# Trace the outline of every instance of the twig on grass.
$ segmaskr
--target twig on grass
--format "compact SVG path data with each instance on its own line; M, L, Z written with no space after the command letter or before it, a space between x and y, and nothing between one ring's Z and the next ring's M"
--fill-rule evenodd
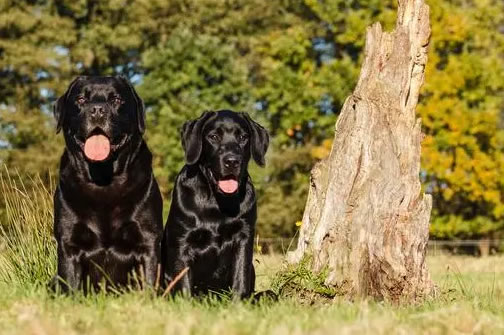
M165 290L162 295L162 298L165 298L166 296L171 290L179 280L181 280L184 275L189 271L189 267L185 267L169 284L167 288Z

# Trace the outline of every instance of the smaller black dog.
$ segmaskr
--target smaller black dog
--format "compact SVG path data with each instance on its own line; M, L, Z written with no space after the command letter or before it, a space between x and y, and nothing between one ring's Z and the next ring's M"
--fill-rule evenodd
M57 122L57 131L63 130L66 147L61 159L59 181L54 197L54 231L58 247L58 278L53 281L53 288L60 287L65 291L82 288L86 291L89 283L92 288L99 289L101 281L114 286L126 285L132 272L136 271L146 284L154 285L157 278L160 261L162 230L162 201L159 189L151 168L152 156L143 139L145 116L143 102L128 81L121 77L78 77L70 85L66 93L58 99L54 111Z
M215 112L204 112L199 119L186 122L181 132L182 142L187 163L176 178L171 207L162 244L162 255L166 282L170 282L188 266L189 270L174 286L174 293L181 291L194 295L231 290L236 297L247 298L254 292L255 278L253 263L253 246L256 218L256 200L254 188L247 170L248 163L251 157L262 167L265 163L265 156L269 143L268 132L245 113L237 113L226 109Z

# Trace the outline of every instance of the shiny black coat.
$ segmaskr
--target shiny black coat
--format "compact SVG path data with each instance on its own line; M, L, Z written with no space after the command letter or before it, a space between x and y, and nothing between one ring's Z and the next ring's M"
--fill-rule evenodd
M52 283L64 290L99 288L100 283L116 287L127 285L134 270L142 282L153 286L159 274L162 227L162 201L159 189L151 168L152 156L142 137L144 130L144 115L143 104L131 85L122 77L79 77L70 86L67 92L56 102L55 113L59 129L64 131L66 147L61 159L59 181L54 197L54 233L58 245L57 252L58 256L57 277ZM101 132L110 139L112 150L108 159L101 162L90 162L83 153L82 143L86 137L95 132ZM93 118L89 110L95 103L105 107L101 118ZM81 96L87 101L81 104L74 103ZM109 102L114 99L122 103Z
M166 284L170 282L183 270L188 266L189 270L175 286L173 293L183 291L193 295L203 294L213 291L217 292L230 291L236 296L242 298L250 296L254 292L255 275L253 265L253 246L256 218L256 198L253 185L247 171L247 166L251 156L258 164L263 165L269 139L265 129L250 119L247 114L229 111L205 112L199 119L187 122L182 129L182 141L186 155L187 163L176 178L171 205L162 244L163 266ZM217 181L231 178L237 180L238 188L234 193L228 194L219 189Z

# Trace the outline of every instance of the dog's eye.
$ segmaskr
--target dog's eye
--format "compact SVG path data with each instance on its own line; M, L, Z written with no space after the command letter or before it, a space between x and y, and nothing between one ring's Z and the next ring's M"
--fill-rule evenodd
M122 103L122 99L118 98L120 97L115 97L112 99L112 103L114 104L118 104L117 105Z
M83 97L79 97L78 99L77 97L76 103L80 105L84 104L86 101L87 100Z
M246 142L244 141L248 140L248 135L246 134L242 134L239 136L239 140L242 142Z
M208 135L208 138L213 141L217 141L219 140L219 136L216 134L212 134Z

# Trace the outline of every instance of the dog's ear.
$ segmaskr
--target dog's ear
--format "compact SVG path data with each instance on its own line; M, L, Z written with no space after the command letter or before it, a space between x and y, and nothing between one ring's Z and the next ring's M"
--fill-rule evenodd
M135 101L136 106L137 122L138 130L142 135L145 131L145 108L143 100L141 99L132 85L128 79L121 75L116 77L123 82L123 83L128 89L133 97Z
M269 135L266 129L256 122L251 119L247 112L243 112L242 115L247 122L249 126L250 138L250 148L252 157L259 166L265 166L265 155L267 151L269 144Z
M71 82L67 90L62 96L57 99L53 107L53 113L57 123L56 129L56 133L60 132L63 126L66 111L65 109L65 105L70 94L70 93L77 82L85 78L87 78L83 76L78 76Z
M181 132L182 145L185 153L185 158L188 165L194 164L199 160L202 150L202 144L203 128L208 119L215 115L216 113L212 111L206 111L198 118L194 120L186 121L183 126Z

